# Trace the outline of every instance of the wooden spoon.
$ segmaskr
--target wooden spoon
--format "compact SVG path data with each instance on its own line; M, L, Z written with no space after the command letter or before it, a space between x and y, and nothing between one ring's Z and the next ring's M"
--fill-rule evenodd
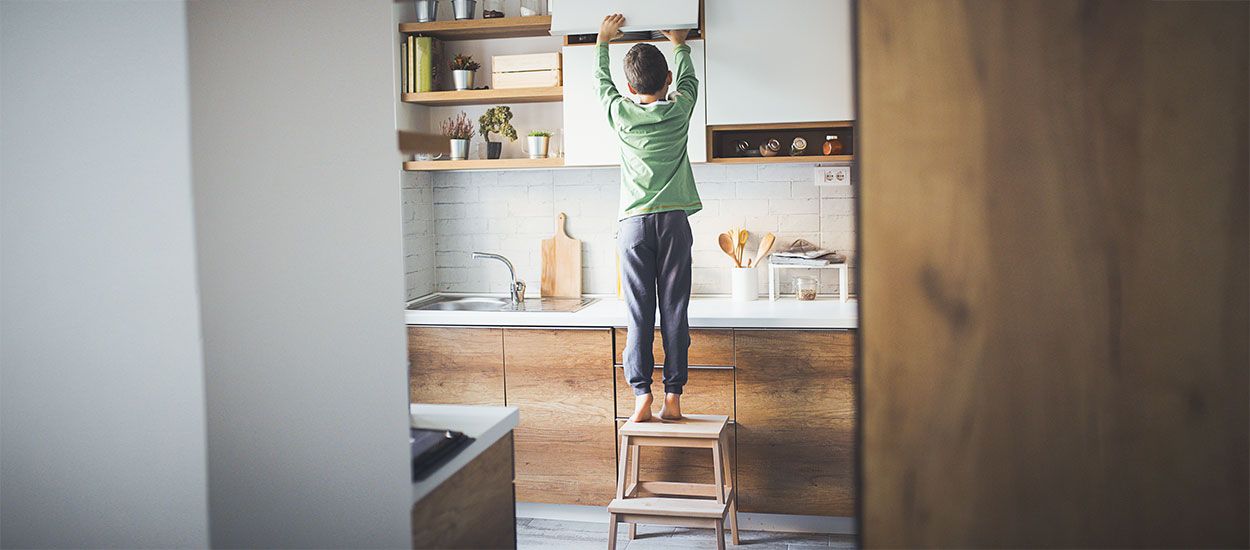
M775 242L775 235L770 232L763 237L760 242L756 257L754 259L754 263L757 267L762 260L771 250Z
M744 251L748 238L749 234L747 230L741 229L738 233L737 260L738 266L742 268L742 260L744 256Z
M735 264L739 267L741 267L737 257L734 252L734 248L731 237L728 233L723 233L718 236L718 243L722 251L733 259Z

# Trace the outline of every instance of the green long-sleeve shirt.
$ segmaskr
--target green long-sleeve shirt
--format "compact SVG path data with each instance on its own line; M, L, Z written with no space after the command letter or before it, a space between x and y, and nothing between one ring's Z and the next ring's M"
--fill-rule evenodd
M702 208L687 152L687 139L691 115L697 98L698 80L694 72L689 46L683 44L675 48L675 92L670 93L668 100L642 105L621 96L611 77L608 44L602 43L597 46L597 67L595 72L599 97L606 111L609 123L617 133L621 162L620 219L642 214L679 210L692 214Z

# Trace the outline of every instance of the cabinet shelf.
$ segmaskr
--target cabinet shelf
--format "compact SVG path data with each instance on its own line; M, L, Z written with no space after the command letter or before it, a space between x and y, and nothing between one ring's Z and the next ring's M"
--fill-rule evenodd
M508 17L502 18L437 21L425 23L401 23L398 28L400 33L424 35L446 41L525 37L550 36L551 16L530 16L528 17Z
M545 158L539 159L515 158L513 159L482 159L460 160L408 161L403 162L403 170L408 171L440 171L522 169L529 168L533 169L552 168L563 166L564 158Z
M402 94L402 102L433 106L478 105L485 104L518 103L557 102L563 101L563 86L549 87L497 89L450 91L439 91Z
M853 155L817 155L762 157L742 157L720 158L711 158L706 162L714 164L765 164L788 163L848 163L853 161Z

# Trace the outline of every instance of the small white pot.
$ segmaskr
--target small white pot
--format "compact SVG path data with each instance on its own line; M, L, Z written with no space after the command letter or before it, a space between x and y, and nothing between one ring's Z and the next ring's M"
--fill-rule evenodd
M527 146L525 150L530 159L539 159L548 158L549 154L549 146L550 136L527 136Z
M463 160L467 159L469 147L469 139L450 139L450 155L452 160Z
M741 302L754 301L758 299L759 292L758 287L758 276L755 268L744 268L731 267L731 284L732 300Z
M469 90L474 87L475 71L465 70L453 70L453 82L456 90Z

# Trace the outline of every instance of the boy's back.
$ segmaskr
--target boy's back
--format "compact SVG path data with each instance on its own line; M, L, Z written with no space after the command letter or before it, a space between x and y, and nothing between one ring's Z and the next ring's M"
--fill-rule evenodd
M675 45L676 91L667 93L674 79L661 52L651 44L641 43L632 47L624 60L629 90L639 101L624 98L617 90L610 73L608 42L618 35L625 19L618 14L606 17L601 28L597 48L596 84L608 120L618 137L621 160L621 204L617 241L620 257L622 289L628 311L626 343L623 356L625 377L637 396L632 421L646 421L652 419L653 346L656 311L658 307L665 354L663 380L665 400L659 415L667 419L681 419L680 396L687 380L689 336L688 313L691 279L691 248L694 240L687 217L701 208L686 148L689 122L697 97L697 82L685 37L688 30L664 32Z

